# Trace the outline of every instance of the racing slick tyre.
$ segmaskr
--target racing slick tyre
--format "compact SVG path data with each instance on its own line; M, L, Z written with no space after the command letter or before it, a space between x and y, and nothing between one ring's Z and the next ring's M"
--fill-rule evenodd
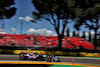
M47 57L43 59L47 62L51 62L51 58L49 57Z
M22 55L20 55L19 58L20 60L24 60L24 56Z

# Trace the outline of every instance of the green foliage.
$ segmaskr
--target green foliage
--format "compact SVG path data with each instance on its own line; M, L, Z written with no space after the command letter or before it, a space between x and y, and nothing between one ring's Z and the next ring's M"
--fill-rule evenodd
M60 39L62 40L64 34L65 28L68 22L68 19L71 19L76 20L74 27L75 28L78 30L80 29L80 26L84 24L85 26L86 24L86 28L92 29L96 31L97 31L98 27L99 29L100 23L99 25L100 11L100 0L32 0L32 2L34 5L37 11L36 12L32 12L34 17L36 20L40 20L44 19L48 21L54 26L55 30L56 31L58 35L59 41L59 44L63 43L61 41L60 43ZM88 25L87 21L91 22ZM63 27L61 30L61 24L62 22L62 27ZM95 22L95 26L94 24ZM95 38L94 39L95 41Z
M75 23L74 28L77 28L75 29L79 30L82 24L83 25L84 24L86 28L90 29L89 30L93 29L95 31L94 38L94 42L95 48L96 50L97 41L96 43L97 35L96 34L98 30L100 27L100 21L99 23L100 15L100 0L75 0L77 4L78 7L79 5L80 10L78 15L75 15L78 17L76 21L76 25Z
M0 0L0 19L4 19L9 18L7 19L11 18L14 14L15 16L16 8L15 7L11 7L11 5L14 5L14 0Z
M79 5L80 11L78 13L81 15L75 15L78 16L77 21L76 19L76 23L74 27L77 29L81 28L80 27L80 25L85 24L86 26L86 28L93 29L97 29L99 25L98 26L98 18L100 18L99 14L100 16L100 0L79 0L81 1L77 0L76 1L78 7ZM87 23L87 19L88 21L91 23ZM94 22L96 25L93 25ZM95 21L96 19L97 21Z
M74 0L32 0L32 2L34 5L37 11L36 12L32 12L33 14L34 19L39 20L40 20L44 19L48 21L53 25L55 30L58 35L59 43L59 47L61 47L62 41L62 39L64 35L65 28L68 22L68 19L74 19L75 17L74 12L75 8L74 10L75 6L74 8L75 2Z

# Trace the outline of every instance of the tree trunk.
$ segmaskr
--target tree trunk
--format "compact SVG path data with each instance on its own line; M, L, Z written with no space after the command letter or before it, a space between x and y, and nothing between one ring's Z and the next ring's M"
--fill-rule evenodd
M58 48L61 49L62 49L62 40L63 36L61 35L58 36L59 44Z
M97 30L95 30L94 39L94 43L95 49L96 51L97 43L97 33L96 35Z
M89 30L89 40L88 40L91 44L91 32Z

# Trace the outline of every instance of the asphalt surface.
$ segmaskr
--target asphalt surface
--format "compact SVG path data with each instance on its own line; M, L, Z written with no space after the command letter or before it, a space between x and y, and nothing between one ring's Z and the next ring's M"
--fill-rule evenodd
M87 64L100 66L100 59L91 59L89 58L90 59L86 58L73 57L58 57L60 58L62 62L72 63L73 60L74 63ZM13 60L13 61L17 60L15 61L19 61L19 55L0 55L0 61L4 60L7 61L5 60L9 61Z

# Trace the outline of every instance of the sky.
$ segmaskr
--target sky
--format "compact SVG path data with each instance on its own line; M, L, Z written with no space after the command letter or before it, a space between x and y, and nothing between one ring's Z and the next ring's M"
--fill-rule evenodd
M37 34L49 36L53 36L57 35L55 31L53 26L47 21L43 19L42 21L37 21L37 23L34 23L30 21L30 20L34 19L32 13L33 11L37 11L36 10L34 6L31 2L31 0L15 0L15 4L11 6L17 8L16 13L12 18L3 20L0 21L0 33L16 34L20 34L21 26L21 20L23 23L23 29L22 34ZM68 26L70 30L70 34L72 34L73 30L76 30L73 28L74 22L75 21L70 21L72 22L65 27L67 28ZM80 34L81 36L82 32L82 31L86 31L87 33L85 34L87 34L89 30L85 28L83 27L85 26L81 27ZM1 29L2 23L6 24L4 25L4 29L2 30L4 30L2 33ZM94 33L93 30L92 33Z

